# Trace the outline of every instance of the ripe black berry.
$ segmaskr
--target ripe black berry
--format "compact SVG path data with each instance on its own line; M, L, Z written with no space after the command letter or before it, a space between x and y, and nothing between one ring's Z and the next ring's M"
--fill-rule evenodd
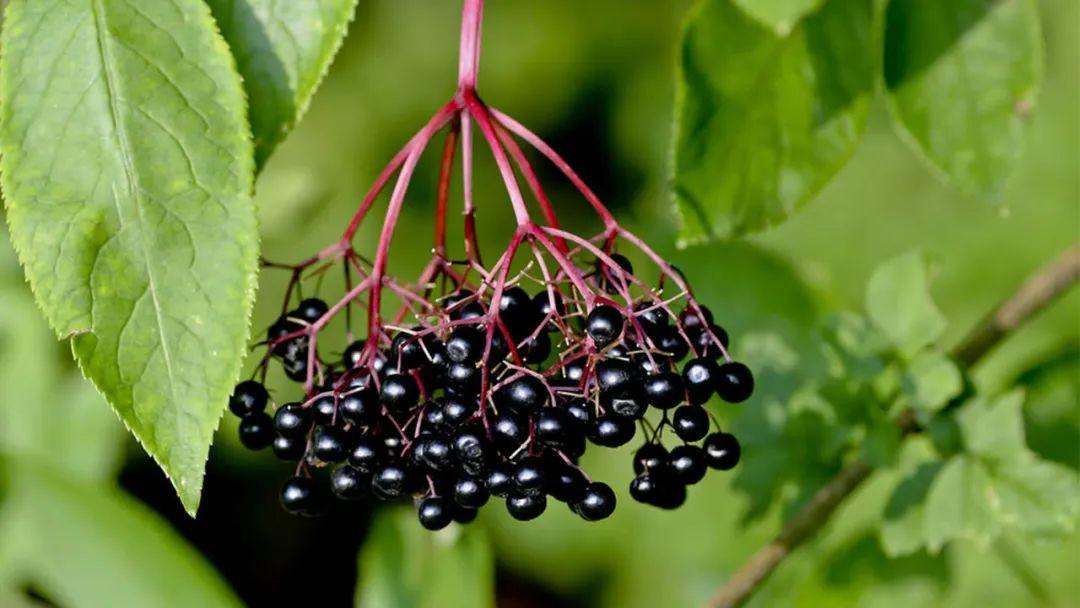
M290 313L288 316L302 319L308 323L314 323L329 311L329 306L323 300L316 298L309 298L302 301L296 310Z
M667 466L669 455L668 450L658 443L646 443L640 448L635 453L633 460L633 469L636 475L645 472L655 472Z
M502 387L494 393L493 398L496 405L501 411L509 411L524 415L529 415L539 410L548 398L548 393L546 385L536 377L529 375L522 375Z
M630 487L630 493L632 498L637 501L646 504L655 504L658 500L660 492L660 487L655 478L650 473L643 473L634 478L631 482Z
M282 436L296 438L305 436L311 428L313 422L311 411L305 408L300 404L296 403L290 403L279 408L275 414L274 421L274 427L278 434Z
M516 465L513 470L513 477L516 490L519 494L528 495L542 494L545 482L543 463L538 457L528 456L521 459Z
M449 525L453 520L453 510L452 506L445 498L437 496L432 496L421 500L417 507L418 518L422 526L427 529L433 531L442 529Z
M534 308L539 319L554 315L555 316L564 316L566 312L562 297L558 292L553 292L553 298L549 296L548 291L542 290L534 295L532 299ZM547 328L549 332L558 330L556 323L550 323ZM554 299L554 307L550 304Z
M446 377L446 385L456 394L466 396L475 396L479 394L482 377L481 369L470 363L457 363L451 362L447 368Z
M611 253L609 256L616 266L612 267L601 265L598 282L605 291L614 294L627 287L631 284L628 275L633 275L633 267L629 259L623 255L618 253Z
M507 497L514 489L514 481L510 471L504 464L495 464L488 473L485 480L485 485L491 495L502 497Z
M348 439L345 432L337 427L320 426L316 429L313 440L312 452L322 462L341 462L345 460L349 453Z
M722 470L729 470L735 467L740 459L741 447L737 440L733 435L726 433L714 433L706 437L702 445L705 452L706 463L711 468Z
M668 468L674 480L684 485L691 485L696 483L704 477L707 467L705 453L700 447L692 445L680 445L671 451L668 461Z
M367 475L371 475L374 471L380 459L380 446L373 440L367 437L360 437L355 443L347 458L348 463L357 470Z
M540 333L534 337L526 339L518 348L519 353L522 357L525 364L536 365L543 363L550 356L552 349L552 344L550 336L545 333Z
M534 495L511 495L506 500L507 510L512 517L520 521L526 521L534 519L543 513L547 505L545 495L541 493Z
M344 368L347 370L351 369L359 363L365 344L365 340L358 340L351 343L345 350L343 354L342 361Z
M514 414L506 413L497 417L492 427L492 436L496 447L504 453L509 454L518 449L528 438L528 423Z
M448 338L445 345L446 354L450 361L458 363L474 363L478 361L483 352L484 346L484 336L478 329L468 326L456 327Z
M339 498L346 500L357 500L362 498L367 494L367 490L370 483L370 477L349 465L340 465L331 472L330 483L332 493Z
M538 323L537 312L530 297L521 287L513 286L503 291L499 303L499 317L515 340L522 338L532 332Z
M670 510L675 509L682 505L685 501L687 496L686 486L672 479L661 476L658 480L657 492L654 500L651 504L661 508Z
M563 405L563 409L567 412L569 421L580 430L586 429L591 421L593 416L593 412L588 403L582 399L571 399Z
M274 438L273 420L265 412L258 412L247 416L240 421L238 432L241 443L250 450L260 450L270 446Z
M340 397L338 403L339 414L347 421L355 425L366 425L374 421L379 413L379 407L378 400L373 390L365 388L348 393Z
M654 332L657 334L653 338L656 347L662 352L670 356L671 360L677 362L685 358L689 352L689 346L684 338L676 328L668 326L660 328Z
M717 345L717 339L726 349L729 342L728 335L724 329L716 325L711 325L708 331L698 329L687 331L695 345L695 349L700 356L716 359L722 355L721 347Z
M450 468L452 462L451 445L449 440L444 436L432 433L425 433L415 440L413 453L415 462L432 472L441 472Z
M263 385L253 380L248 380L238 384L229 400L229 409L236 416L243 417L264 411L269 398L268 393Z
M310 409L313 414L315 424L320 425L331 425L334 419L336 410L335 397L331 394L327 394L316 398L310 405Z
M486 457L487 449L487 438L482 428L476 428L469 426L458 430L452 439L454 453L458 460L464 463L473 463L482 464Z
M601 402L613 412L618 415L632 420L636 420L642 417L645 413L648 405L642 396L637 393L611 397L601 393Z
M677 436L682 440L692 442L697 441L705 437L709 430L709 415L703 407L696 405L686 405L675 410L672 421L672 425Z
M556 458L545 459L545 492L561 502L572 503L582 500L588 482L580 471Z
M455 395L446 395L442 408L444 419L446 424L452 427L458 426L466 421L475 413L478 408L476 401Z
M716 387L718 372L718 366L716 362L707 358L698 358L687 362L683 368L683 378L689 402L694 405L700 405L709 400Z
M654 406L661 409L670 409L685 400L685 390L681 376L673 372L662 372L646 378L644 384L645 393L650 403Z
M613 395L620 395L640 389L633 365L627 361L616 359L606 359L597 363L595 370L597 384L601 392Z
M699 304L698 307L700 314L689 306L682 311L679 316L679 321L686 331L691 331L704 328L713 324L713 316L710 310L706 307Z
M272 450L277 458L286 461L299 461L304 455L306 448L306 439L289 437L279 435L273 439L272 446Z
M732 403L739 403L745 401L752 394L754 386L754 380L751 372L747 366L738 362L729 362L720 365L716 387L717 394L725 401Z
M382 383L380 397L382 403L392 410L397 411L406 411L417 404L419 397L419 388L414 378L406 374L393 372L388 374Z
M633 438L635 431L634 421L628 418L610 414L605 414L594 421L588 432L588 439L598 445L606 447L618 447L628 442Z
M566 446L571 441L571 436L581 434L571 431L577 425L565 409L548 407L542 409L535 419L534 426L535 438L541 443L550 447L559 448Z
M283 507L287 512L298 515L311 516L318 514L323 505L321 493L312 478L294 476L285 481L280 493L280 500Z
M593 482L586 487L582 499L574 504L574 509L585 521L597 521L607 518L614 512L616 505L616 497L610 486L602 482Z
M461 506L475 509L483 506L489 500L489 491L485 484L479 479L473 476L466 475L458 478L455 482L453 488L453 499Z
M389 461L377 468L372 478L371 485L372 491L375 496L383 500L389 500L402 497L407 493L409 484L409 473L404 464L399 461Z
M606 305L601 305L595 307L588 315L586 323L586 331L598 348L604 348L616 340L622 332L624 321L622 314L613 307Z

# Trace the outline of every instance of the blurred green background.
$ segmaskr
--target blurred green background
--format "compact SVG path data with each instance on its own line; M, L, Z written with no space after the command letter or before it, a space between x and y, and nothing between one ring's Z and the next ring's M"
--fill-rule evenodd
M675 42L688 2L626 2L622 0L504 0L488 6L480 88L483 98L524 122L559 149L625 222L686 271L699 293L732 335L736 356L743 338L776 334L798 349L825 312L859 308L871 269L896 254L919 248L933 259L933 296L949 320L949 345L1031 272L1077 239L1080 223L1080 4L1065 0L1040 1L1046 51L1044 82L1024 156L1001 208L964 198L936 180L894 134L881 98L876 102L866 135L852 160L816 200L782 226L741 242L675 250L677 220L667 186L672 115ZM188 520L166 481L88 384L78 379L65 344L57 344L34 305L8 244L0 248L0 440L6 451L22 454L8 465L0 524L0 604L108 605L91 599L106 580L131 591L112 605L214 605L232 592L252 606L322 598L322 605L346 605L353 599L359 547L367 535L371 512L350 505L321 520L298 520L280 513L275 489L290 467L240 448L233 417L225 417L212 452L200 517ZM349 36L308 114L268 163L256 186L264 256L281 261L299 260L336 238L377 171L453 89L456 73L459 2L361 1ZM778 508L752 524L743 520L748 500L717 473L692 490L686 507L666 513L624 499L631 472L628 450L590 451L585 467L620 491L620 508L610 520L590 525L560 507L527 524L512 521L499 507L487 509L480 522L492 542L500 606L699 606L780 525ZM860 490L822 535L791 557L755 598L754 605L963 606L1074 605L1080 595L1080 533L1061 543L1009 538L1005 551L956 542L939 555L886 560L870 528L895 480L884 472ZM1007 385L1035 363L1064 352L1062 371L1035 375L1025 413L1031 445L1042 454L1080 468L1077 348L1080 294L1072 293L1023 329L975 370L978 384L990 388ZM414 244L432 230L436 162L429 154L413 183L393 255L393 272L416 272L429 251ZM490 255L503 247L513 219L489 155L480 154L476 192L482 243ZM594 225L585 206L547 167L541 174L566 224L587 232ZM254 328L265 327L276 317L286 277L267 270L262 274ZM174 552L151 582L139 578L142 547ZM88 511L67 529L34 506L81 505ZM208 581L220 596L189 596L192 577ZM369 222L357 240L372 239L377 226ZM55 472L34 474L42 461ZM725 422L737 412L721 408ZM200 551L218 575L198 559Z

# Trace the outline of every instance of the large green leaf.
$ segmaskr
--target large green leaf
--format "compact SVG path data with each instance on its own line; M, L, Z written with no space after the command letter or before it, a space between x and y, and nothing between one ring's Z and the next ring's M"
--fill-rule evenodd
M0 465L6 469L11 497L0 512L0 577L12 582L30 582L61 606L113 608L119 606L240 606L239 602L209 564L152 511L116 490L82 482L31 458L0 459Z
M951 399L955 397L961 392L963 380L960 372L955 363L945 355L938 352L927 350L916 355L907 366L901 385L908 399L908 403L919 413L927 416L937 412Z
M864 129L878 66L877 10L872 0L831 0L820 11L804 19L787 35L782 37L741 12L727 0L701 0L686 23L681 49L677 85L674 187L683 221L682 243L735 236L780 222L811 198L835 174L853 152Z
M825 0L734 0L735 4L748 14L770 27L780 35L786 35L803 16L821 5Z
M363 608L433 608L445 606L465 606L481 608L494 606L494 565L488 541L480 528L455 526L433 533L420 526L414 513L406 509L386 509L377 517L360 555L358 584L356 594L357 605Z
M884 76L891 107L903 137L939 172L964 193L999 200L1010 169L1021 152L1025 122L1033 108L1041 75L1042 46L1036 6L1033 0L910 0L890 3L886 19Z
M278 144L302 116L343 40L358 0L207 0L223 34L230 46L244 81L250 105L250 118L256 149L256 163L261 167Z
M190 514L198 507L208 447L243 357L256 274L257 232L250 194L253 172L252 151L240 78L204 4L198 0L14 0L7 9L0 66L3 186L12 239L39 303L58 335L71 338L77 361L170 478Z
M889 339L900 354L905 357L910 357L939 338L946 328L946 320L931 298L926 263L922 255L917 252L910 252L888 260L875 270L868 284L866 296L866 312L874 323Z
M985 548L1000 532L1000 524L992 505L995 498L992 475L981 461L969 455L960 455L949 460L935 477L928 491L923 519L923 530L925 546L933 553L937 553L948 541L959 538L970 540Z
M1025 437L1022 411L1024 392L1018 389L991 400L984 397L979 397L965 404L956 417L966 450L990 462L1013 462L1028 455Z

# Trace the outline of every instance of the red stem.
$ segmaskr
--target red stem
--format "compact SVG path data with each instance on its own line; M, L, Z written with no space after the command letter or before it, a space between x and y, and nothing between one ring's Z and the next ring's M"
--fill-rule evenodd
M463 10L460 45L459 64L459 91L475 90L478 74L482 21L484 4L484 0L465 0Z

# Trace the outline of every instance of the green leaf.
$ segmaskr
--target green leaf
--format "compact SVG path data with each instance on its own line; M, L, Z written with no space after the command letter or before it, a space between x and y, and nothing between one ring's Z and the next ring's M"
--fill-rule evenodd
M231 48L244 83L250 105L250 118L256 149L256 163L261 168L277 145L302 117L344 38L353 15L357 0L315 0L293 1L269 0L207 0L224 36Z
M878 68L878 14L873 0L830 0L820 11L804 19L786 36L781 36L746 16L727 0L702 0L692 12L682 37L677 85L674 187L683 223L681 242L685 244L735 236L779 223L815 195L851 156L862 134Z
M1042 48L1037 9L1033 0L912 0L890 3L886 19L884 74L889 103L901 134L941 175L966 194L1000 200L1006 177L1020 154L1026 120L1034 107L1041 74Z
M943 466L942 462L927 462L921 464L898 484L894 490L885 507L879 535L883 549L890 558L914 553L924 547L925 503L928 494Z
M742 10L762 23L770 27L779 35L786 35L803 16L819 7L825 0L732 0Z
M189 514L197 510L209 444L243 359L257 266L257 230L250 193L253 176L252 148L240 79L206 6L199 0L72 0L63 2L14 0L6 11L0 62L0 135L2 180L12 238L38 302L59 336L70 337L79 364L170 478Z
M938 339L945 330L946 320L931 298L926 263L922 255L917 252L910 252L888 260L875 270L868 284L866 298L866 309L871 320L886 336L902 356L909 358Z
M925 351L916 355L908 365L901 384L911 406L921 413L928 414L936 413L947 403L961 392L963 385L961 374L956 365L946 356L937 352Z
M890 420L886 419L878 422L869 428L861 446L861 458L867 464L875 468L889 466L895 463L902 439L899 428Z
M240 602L208 563L151 510L114 489L88 484L30 458L0 459L11 479L11 499L4 504L0 546L5 547L3 562L42 589L60 605L86 607L145 606L240 606Z
M995 471L997 482L997 500L995 504L1002 521L1037 537L1060 537L1071 533L1075 530L1077 517L1080 513L1080 480L1075 472L1065 466L1033 458L1022 458Z
M985 548L1000 532L1000 524L991 503L995 500L995 491L992 476L982 462L970 455L959 455L948 461L932 482L926 498L923 531L926 547L935 554L951 539L966 538Z
M433 608L447 606L494 607L494 562L488 542L481 529L475 526L463 527L456 524L442 531L431 532L421 527L412 511L405 509L385 509L378 516L361 551L356 601L361 608Z
M977 398L966 404L956 416L966 450L991 462L1008 462L1028 455L1024 432L1024 424L1022 410L1024 392L1018 389L992 400L981 397Z

